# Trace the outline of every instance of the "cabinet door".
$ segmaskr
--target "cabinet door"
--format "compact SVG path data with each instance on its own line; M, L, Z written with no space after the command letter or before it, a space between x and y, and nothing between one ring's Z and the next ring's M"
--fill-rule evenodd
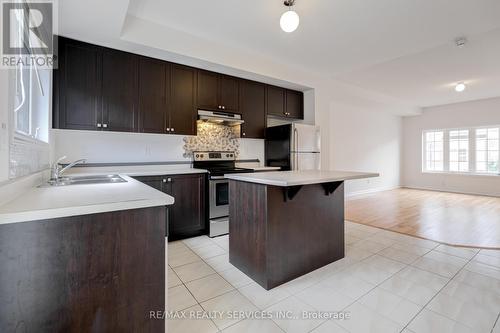
M163 61L142 57L139 62L139 131L149 133L165 133L168 118L167 101L167 93L170 89L167 89L167 78L170 79L169 64Z
M268 85L266 90L267 92L267 104L266 106L268 115L273 115L282 117L285 116L285 89L279 87L273 86Z
M303 93L298 91L288 90L286 92L286 113L287 117L295 119L302 119L304 118L303 113Z
M201 70L197 70L197 103L198 109L219 110L218 97L218 74L216 73Z
M111 50L105 50L103 54L103 119L103 129L111 131L132 132L137 130L138 106L138 61L137 56L126 52Z
M138 177L133 178L159 191L164 191L162 192L169 193L170 191L170 185L167 181L167 178L162 176L142 176ZM168 208L171 206L167 206L167 210L165 221L165 236L169 237L169 226L168 222L169 218L169 214L170 212Z
M265 106L265 85L255 82L243 80L240 83L240 109L244 122L241 129L241 134L243 138L264 138L266 125Z
M196 135L196 119L197 117L195 103L195 85L196 73L195 69L185 66L172 64L171 66L170 113L170 133L175 134L192 135Z
M143 183L156 189L157 190L162 191L163 189L163 177L159 176L142 176L138 177L132 177L135 179Z
M224 75L219 75L219 98L218 103L221 107L222 111L233 112L238 112L239 100L239 79L232 77Z
M206 230L205 199L205 175L185 175L165 176L172 180L168 182L169 187L165 192L171 195L175 198L175 203L169 207L169 238L174 239L188 237L196 235L203 234Z
M54 70L54 87L53 91L54 109L54 128L85 130L95 130L99 129L97 125L102 122L101 103L101 77L100 72L102 57L102 49L96 46L76 41L61 37L59 37L59 68Z

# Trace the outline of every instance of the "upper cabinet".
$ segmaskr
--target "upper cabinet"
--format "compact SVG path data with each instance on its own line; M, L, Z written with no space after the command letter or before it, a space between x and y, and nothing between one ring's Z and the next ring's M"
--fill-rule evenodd
M53 124L54 128L69 129L192 135L196 135L197 109L202 109L242 114L244 122L241 129L242 138L264 138L267 115L292 119L303 119L303 93L221 74L98 46L65 38L59 36L59 68L53 71L54 78L53 101L54 107Z
M224 75L219 75L219 99L221 106L224 111L233 112L238 112L239 108L239 84L241 79Z
M266 106L268 115L293 119L303 119L303 93L301 92L268 85L266 91L267 91Z
M267 97L266 100L266 109L268 115L278 116L282 117L286 115L285 106L285 89L283 88L268 85L266 88Z
M212 72L201 70L197 70L197 108L200 109L213 110L229 112L238 112L239 106L239 83L240 79Z
M53 71L54 80L53 81L54 89L53 104L54 108L53 125L56 128L61 128L81 130L98 130L98 124L102 124L101 101L101 78L102 56L101 48L84 43L63 38L59 39L59 68Z
M168 113L169 94L170 74L170 65L163 61L143 57L139 61L139 131L147 133L167 133Z
M303 119L304 117L303 109L304 103L303 96L303 92L295 91L286 89L286 94L286 107L285 105L286 112L285 116L290 118L297 119Z
M240 111L244 120L244 123L241 128L241 137L246 138L264 138L266 123L266 116L265 112L266 106L266 100L265 95L266 89L264 84L246 80L240 80L240 91L239 95L240 99Z
M138 131L138 57L132 54L115 50L105 49L103 53L102 80L102 96L103 102L102 106L103 120L102 125L103 129L111 131L130 132Z
M196 126L197 114L195 101L196 81L196 70L190 67L174 64L171 65L170 97L171 101L169 109L169 125L167 129L172 134L196 135Z

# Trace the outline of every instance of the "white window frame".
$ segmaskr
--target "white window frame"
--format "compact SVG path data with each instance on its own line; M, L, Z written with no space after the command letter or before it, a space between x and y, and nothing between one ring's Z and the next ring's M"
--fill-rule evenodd
M454 129L447 129L446 132L447 133L446 138L446 144L448 147L447 151L448 163L446 164L444 169L453 174L465 174L472 173L474 169L471 168L471 162L473 159L473 154L475 157L475 149L474 152L471 148L471 143L472 139L471 136L471 132L476 130L472 130L469 128L458 128ZM462 131L468 131L467 140L468 145L467 150L467 161L468 167L467 171L460 171L460 162L460 156L457 161L453 161L458 163L459 169L458 171L450 170L451 156L450 140L451 140L450 136L450 132L459 132ZM459 157L460 146L460 138L458 141L459 147L457 153Z
M424 172L435 173L440 173L445 171L446 165L446 139L446 131L444 130L428 130L423 132L422 137L422 169ZM430 133L434 133L437 132L442 132L443 134L443 169L442 171L436 170L427 170L427 153L426 149L427 145L427 134Z
M488 126L466 127L439 129L430 129L422 131L422 173L435 174L450 174L457 175L480 176L500 176L500 169L498 173L492 173L478 172L476 169L476 158L477 154L476 147L476 130L481 129L500 128L500 125L486 125ZM469 172L457 171L459 172L450 171L450 141L449 132L458 130L469 130ZM431 132L438 132L441 131L444 133L444 164L443 171L426 170L426 133ZM499 166L500 164L500 153L499 155Z
M480 129L492 129L496 128L499 129L499 136L500 134L500 126L480 126L482 127L478 127L474 128L474 152L475 150L474 159L474 168L475 174L482 175L500 175L500 137L499 140L499 159L498 161L499 169L498 173L486 172L481 172L476 170L477 165L477 161L476 157L477 153L477 149L476 145L477 141L476 131ZM489 150L485 151L488 155Z

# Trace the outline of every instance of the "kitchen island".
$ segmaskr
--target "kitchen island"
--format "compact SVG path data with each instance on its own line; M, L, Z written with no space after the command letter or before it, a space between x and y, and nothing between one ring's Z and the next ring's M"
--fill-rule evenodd
M230 180L229 221L229 258L230 262L264 288L268 290L344 257L344 181L349 180L375 177L379 174L338 171L276 171L278 172L235 174L224 175Z
M165 323L150 316L151 311L161 311L165 310L166 270L166 253L165 242L167 206L174 204L174 198L124 175L120 175L124 182L60 186L46 186L29 188L16 198L0 206L0 296L0 332L165 332Z

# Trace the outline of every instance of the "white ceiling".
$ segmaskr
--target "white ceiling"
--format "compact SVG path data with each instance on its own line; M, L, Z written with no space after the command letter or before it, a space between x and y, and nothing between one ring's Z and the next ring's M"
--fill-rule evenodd
M128 14L221 44L234 46L254 52L376 92L382 93L417 106L429 106L496 96L500 95L500 43L500 0L328 0L296 0L296 10L302 19L299 29L293 33L287 34L280 30L278 22L284 7L281 0L259 0L245 1L223 0L211 1L189 0L131 0ZM466 81L470 87L463 95L453 92L453 84L458 81ZM471 42L463 49L454 48L454 38L465 35Z
M108 0L104 3L100 0L64 0L59 5L59 27L62 35L154 56L162 52L172 52L208 61L224 58L222 65L244 68L250 58L271 59L270 64L283 64L281 79L287 80L286 65L299 71L289 78L305 77L309 74L360 88L357 95L372 95L369 99L414 107L428 106L500 96L500 42L500 0L296 0L296 10L302 19L299 29L290 35L279 29L279 17L285 9L281 0L254 0L250 1L220 0L209 1L195 0ZM453 83L466 80L470 87L463 94L453 92ZM453 40L459 36L466 36L470 41L464 49L454 47ZM199 56L208 46L221 50L210 50L211 60ZM261 61L260 72L255 73L266 75L270 68ZM293 79L289 82L307 85L307 81ZM150 30L156 27L166 27L154 34ZM270 72L277 71L275 65Z

